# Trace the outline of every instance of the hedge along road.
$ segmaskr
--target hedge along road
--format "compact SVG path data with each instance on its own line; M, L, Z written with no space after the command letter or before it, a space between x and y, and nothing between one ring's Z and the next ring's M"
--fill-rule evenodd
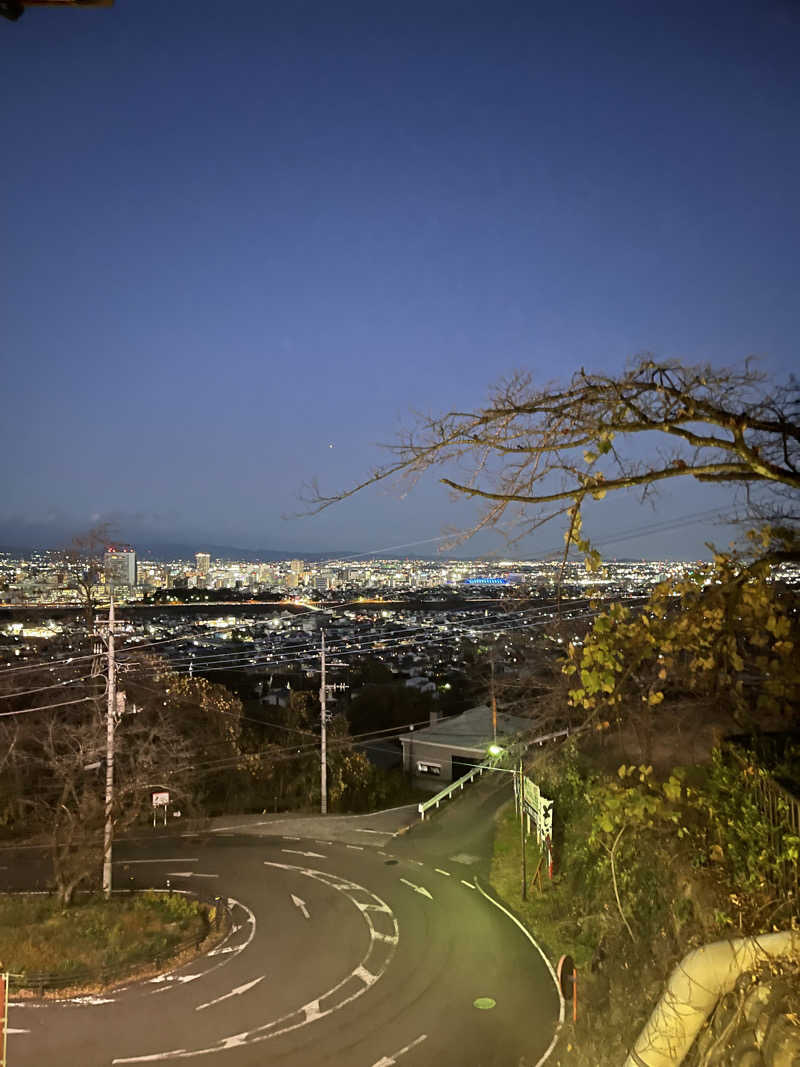
M541 1062L551 1045L561 1005L546 961L508 915L492 905L474 885L486 868L487 822L497 802L490 788L476 789L441 817L401 838L381 829L381 820L302 820L238 832L233 819L214 834L122 842L117 847L117 878L136 886L189 888L226 895L232 902L233 927L226 941L211 952L166 975L98 996L57 1004L12 1003L9 1014L9 1062L18 1067L64 1062L85 1065L209 1062L248 1067L275 1061L294 1067L337 1064L346 1067L405 1067L453 1062L483 1067ZM336 837L314 837L329 827Z

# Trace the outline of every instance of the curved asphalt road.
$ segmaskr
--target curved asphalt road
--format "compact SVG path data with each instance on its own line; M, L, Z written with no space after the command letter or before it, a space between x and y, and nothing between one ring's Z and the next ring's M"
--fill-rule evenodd
M534 1067L550 1047L558 1020L559 1000L549 967L524 933L476 887L486 888L492 819L497 804L508 796L506 783L482 781L430 821L397 836L396 829L409 821L409 809L366 817L235 819L204 832L124 841L115 846L116 884L184 888L228 896L233 903L234 930L216 951L157 979L80 1002L41 1005L12 1003L9 1013L9 1067L41 1067L45 1064L96 1067L123 1064L319 1067L377 1067L463 1064L472 1067ZM477 998L492 998L494 1008L477 1009Z

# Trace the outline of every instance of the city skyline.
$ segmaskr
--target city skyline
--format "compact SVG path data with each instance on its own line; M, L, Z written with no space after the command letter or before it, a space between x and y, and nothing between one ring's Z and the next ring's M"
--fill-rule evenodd
M135 4L85 12L33 9L0 36L13 103L3 120L15 164L15 192L0 208L6 250L0 264L6 403L1 442L8 460L0 509L0 546L56 546L106 521L114 538L137 544L217 545L293 553L435 551L447 528L468 528L475 511L427 477L414 490L377 488L316 516L302 515L301 488L316 479L327 493L355 484L386 457L376 443L391 443L413 412L480 407L491 384L521 367L541 385L578 370L617 372L639 351L690 363L739 364L753 353L776 385L786 380L796 361L799 319L793 275L800 218L794 183L800 157L796 128L800 91L796 70L800 22L792 4L731 4L647 14L624 4L538 11L517 3L376 11L356 3L273 10L246 0L224 21L207 0L160 7L157 17ZM659 492L652 508L633 495L587 509L585 530L599 545L649 527L640 537L621 541L625 555L707 559L706 541L725 548L737 531L712 519L731 512L731 494L690 483ZM525 558L558 548L563 530L552 524L516 549ZM508 551L500 537L488 534L457 549L464 557Z

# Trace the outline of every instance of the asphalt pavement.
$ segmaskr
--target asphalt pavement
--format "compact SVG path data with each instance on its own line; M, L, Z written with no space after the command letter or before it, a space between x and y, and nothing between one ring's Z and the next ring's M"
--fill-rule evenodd
M234 924L226 940L212 951L167 974L92 997L52 1003L15 1000L9 1010L8 1067L40 1067L51 1064L96 1067L123 1064L208 1063L244 1067L278 1064L287 1067L424 1067L459 1063L471 1067L527 1067L546 1062L561 1008L550 966L519 925L487 895L493 817L498 805L510 795L510 783L490 777L475 785L421 824L412 808L361 816L271 816L215 820L199 829L171 827L115 844L114 878L118 885L193 890L229 898ZM16 859L6 852L0 882L5 889L43 881L43 859L28 849Z

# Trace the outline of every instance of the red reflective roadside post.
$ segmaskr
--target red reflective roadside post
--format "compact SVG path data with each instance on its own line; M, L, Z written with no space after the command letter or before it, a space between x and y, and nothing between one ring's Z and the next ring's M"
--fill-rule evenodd
M565 955L560 958L557 968L557 975L562 995L565 1000L572 999L572 1012L573 1022L577 1022L577 971L572 956Z
M8 1009L8 999L9 977L8 973L0 974L0 1067L6 1067L7 1062L6 1053L6 1044Z

